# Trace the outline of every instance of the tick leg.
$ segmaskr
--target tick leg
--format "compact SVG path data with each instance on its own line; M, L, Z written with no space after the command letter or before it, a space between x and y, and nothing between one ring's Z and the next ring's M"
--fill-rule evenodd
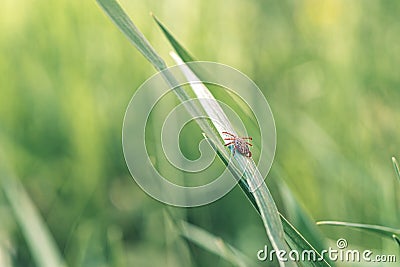
M252 140L252 137L241 137L241 139L245 139Z
M230 142L226 144L223 146L227 146L233 144L235 142Z
M235 140L237 138L224 138L224 140Z
M229 135L233 137L237 137L231 133L224 131L221 133Z
M247 145L252 146L252 144L248 142L245 142Z

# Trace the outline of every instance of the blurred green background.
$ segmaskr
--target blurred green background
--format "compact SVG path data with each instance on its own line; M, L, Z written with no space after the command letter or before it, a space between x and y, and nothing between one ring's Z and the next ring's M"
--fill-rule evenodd
M397 65L400 61L400 1L386 1L304 0L300 1L210 0L120 1L144 34L168 63L173 64L167 53L172 49L148 13L155 13L197 59L225 63L242 71L257 83L268 100L274 114L277 130L277 148L275 160L267 181L281 211L285 213L285 198L279 194L277 181L284 180L300 203L315 220L338 220L382 225L399 228L400 215L399 184L395 177L390 160L392 156L400 156L400 78ZM20 180L41 216L64 260L70 266L232 266L228 262L195 245L178 237L165 212L165 206L148 196L135 184L126 167L121 147L121 130L125 109L134 91L155 71L110 21L94 1L24 1L2 0L0 12L0 108L1 180ZM249 257L255 259L257 251L267 243L262 222L241 191L237 188L220 200L207 206L188 209L170 208L180 218L199 226L239 249ZM7 187L8 182L2 182L0 194L0 266L38 266L21 221L31 224L28 212L22 221L17 214L23 210L23 203L11 203ZM331 241L345 237L352 247L368 248L380 252L395 254L398 250L393 241L363 232L325 226L319 228ZM198 157L197 143L201 138L200 130L194 127L182 135L183 151L191 159ZM10 179L8 169L15 174Z

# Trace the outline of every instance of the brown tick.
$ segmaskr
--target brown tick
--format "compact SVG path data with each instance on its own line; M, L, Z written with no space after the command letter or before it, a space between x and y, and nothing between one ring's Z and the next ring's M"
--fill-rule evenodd
M236 150L241 154L245 156L250 158L252 155L251 150L250 152L249 146L251 146L253 145L245 140L252 140L252 137L239 137L231 133L227 132L221 132L224 134L229 135L229 137L223 139L225 140L229 140L232 141L224 145L226 146L233 145L234 147L233 151L233 155L234 155Z

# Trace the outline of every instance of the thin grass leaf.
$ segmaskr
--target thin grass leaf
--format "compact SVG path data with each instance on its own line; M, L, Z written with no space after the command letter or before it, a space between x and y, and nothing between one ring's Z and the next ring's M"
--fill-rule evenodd
M341 226L353 228L361 230L364 230L378 234L384 237L390 238L394 239L397 244L400 245L400 244L399 240L397 236L400 235L400 229L398 229L377 225L364 224L356 223L345 222L335 221L320 221L316 223L318 224L316 225L322 225ZM396 157L392 157L392 161L395 172L400 182L400 173L398 164L395 158Z
M152 16L162 31L173 47L178 54L181 59L185 62L187 62L196 61L192 55L185 49L183 47L176 39L172 34L161 22L152 12Z
M147 40L143 35L133 23L129 17L121 7L115 0L97 0L98 4L101 6L104 11L121 31L124 33L133 44L153 65L157 70L162 70L166 68L166 64L162 59L156 52Z
M393 166L395 170L395 172L400 183L400 171L399 166L395 157L392 157L392 160Z
M179 263L183 266L191 266L192 259L188 242L185 238L182 238L182 230L178 226L177 221L182 221L180 212L183 209L176 209L167 206L164 210L165 234L165 249L168 251L167 254L169 258L171 255L178 260ZM173 264L167 264L165 266L173 266ZM168 258L165 260L168 262Z
M291 245L292 249L304 250L304 249L316 251L314 252L319 255L318 251L314 249L312 245L279 213L283 224L283 228L285 235L285 239L288 244ZM230 168L232 173L239 182L240 186L245 193L248 198L257 211L262 217L264 222L264 218L263 218L260 207L258 203L257 199L264 199L257 194L255 195L249 192L249 187L247 183L243 182L243 177L237 172L235 172L235 168L228 164L229 160L225 155L224 151L222 151L214 144L212 140L207 139L220 158L228 168ZM165 34L167 38L178 54L178 55L182 57L183 61L189 62L194 60L190 55L183 47L173 36L159 20L153 15L153 17L162 30ZM306 262L302 264L305 266L331 266L327 261L323 260L319 262ZM177 64L182 64L183 62L179 60L176 56L173 56ZM185 72L189 72L191 71L185 68ZM199 90L208 90L203 88ZM269 190L265 193L269 194ZM222 110L217 112L223 112ZM264 187L268 190L266 186ZM261 208L263 208L262 204Z
M398 229L377 225L363 224L346 222L336 221L321 221L317 222L317 225L326 225L347 227L364 230L379 234L380 235L389 238L393 238L393 235L400 235L400 229Z
M315 248L315 251L321 251L326 248L322 234L317 227L315 223L307 213L297 201L292 193L289 188L283 180L276 180L282 196L284 202L286 213L289 217L294 226L291 224L286 224L287 219L283 218L282 219L285 231L286 232L292 232L291 236L293 240L297 236L297 242L296 246L299 248L302 246L309 250L310 247ZM296 229L300 229L302 230L301 236L298 236L299 230ZM334 263L327 259L327 260L331 266Z
M151 14L153 18L162 31L165 36L181 59L186 63L190 62L197 61L188 51L188 50L184 48L162 22L153 14ZM229 100L232 109L236 110L240 110L246 114L250 117L253 111L246 105L236 101L235 100L232 93L228 90L223 90L224 97L223 95L224 99ZM192 69L200 79L206 78L201 75L207 70L200 69L201 71L196 66L196 71ZM251 121L250 123L254 128L258 127L257 123Z
M249 186L259 209L262 220L271 244L275 250L286 250L287 246L284 240L284 234L283 227L279 218L279 214L275 203L253 159L244 156L239 153L237 153L232 156L235 160L233 162L234 170L238 170L243 175L237 174L233 176L243 176L243 177ZM222 140L224 136L223 132L229 132L237 135L226 114L208 89L191 70L189 66L185 64L179 56L173 53L172 56L175 61L180 67L182 72L186 77L195 94L200 99L200 103L207 114L214 122L219 122L214 124ZM281 264L284 265L283 261Z
M153 66L156 70L161 71L161 73L171 88L175 88L174 92L176 93L181 102L184 102L190 100L190 98L183 89L179 86L177 81L167 69L167 67L164 61L157 53L144 36L121 7L116 0L96 0L103 10L128 39L142 54ZM185 105L185 106L189 113L194 117L204 114L200 109L191 103ZM209 126L205 120L196 120L200 127L211 136L215 137L215 133L209 130Z
M229 160L225 155L224 151L220 152L222 151L215 145L215 143L211 140L203 133L204 138L205 138L221 160L224 164L229 170L237 181L238 181L239 185L248 198L251 202L253 206L257 211L259 214L260 212L253 194L252 194L250 189L248 185L240 174L235 168L232 164L229 164Z
M275 250L282 250L286 248L283 229L282 225L279 219L278 211L270 193L264 183L263 179L256 168L254 163L251 159L250 166L244 170L244 176L249 185L254 191L254 195L261 212L262 219L269 238ZM121 30L131 41L137 48L153 65L158 70L165 70L165 64L156 53L149 43L135 26L115 0L97 0L104 10ZM196 120L202 130L206 133L208 137L216 141L218 140L217 135L215 130L218 129L218 125L211 125L203 120ZM203 116L204 114L199 107L192 105L184 105L193 117ZM172 88L177 87L176 79L168 71L162 72L165 79ZM178 87L174 90L182 102L190 99L183 89ZM221 121L227 130L234 130L228 121L223 118ZM236 159L247 165L243 158L237 155ZM211 95L208 90L196 90ZM223 146L220 139L217 146ZM286 266L281 261L280 266ZM211 109L205 111L209 113ZM222 133L218 131L219 135ZM261 183L262 185L257 188Z
M305 250L310 251L314 251L317 256L317 259L322 259L319 261L305 261L301 262L302 266L306 267L311 266L325 267L334 266L334 263L328 263L324 258L323 260L321 256L317 249L314 248L301 234L280 212L279 215L282 223L285 235L285 240L291 249L300 252ZM244 182L240 183L239 181L239 185L258 213L261 215L261 213L256 200L253 194L248 191L248 186ZM223 154L219 152L215 145L212 141L205 136L206 139L217 154L227 167L229 168L228 159L224 158ZM244 181L240 177L236 177L240 181ZM322 251L322 248L318 248L319 250Z
M400 248L400 240L398 236L394 235L392 235L392 237L394 240L399 246Z
M134 24L129 17L121 7L116 0L97 0L97 1L104 11L131 42L153 66L156 70L160 71L170 88L175 88L173 90L193 118L196 118L204 116L204 112L199 106L195 105L193 101L189 101L191 98L179 84L173 75L168 70L164 61L157 53L144 36ZM208 121L201 119L196 119L196 121L204 132L211 138L217 139L218 137L214 128Z
M237 249L230 245L220 238L215 236L207 231L199 227L189 223L185 221L179 221L176 226L179 230L182 237L191 242L216 255L221 257L235 266L242 267L247 267L256 266L259 264L252 260L245 255Z
M281 218L285 232L286 236L286 241L289 245L292 250L296 250L300 253L303 251L314 251L316 260L310 261L301 261L302 266L309 267L307 266L322 267L334 266L333 263L328 263L314 247L308 242L294 226L290 224L288 220L281 214Z
M199 227L189 223L182 219L178 219L173 208L166 207L164 215L166 219L167 224L172 225L171 229L175 230L186 241L196 244L201 247L210 252L226 260L236 266L256 266L258 263L249 258L241 252L229 244L205 230Z
M41 216L34 203L30 198L23 186L19 181L10 165L6 163L6 156L1 152L0 157L0 181L1 187L8 201L12 211L30 250L32 256L37 266L50 267L61 267L66 266L64 261L53 237ZM5 151L3 144L0 151ZM7 151L12 151L11 149L7 149Z
M322 250L323 246L324 248L323 238L319 230L315 224L315 221L312 220L299 204L286 184L281 180L277 181L281 196L284 201L285 213L291 221L297 228L302 230L302 234L307 237L307 240L317 248Z

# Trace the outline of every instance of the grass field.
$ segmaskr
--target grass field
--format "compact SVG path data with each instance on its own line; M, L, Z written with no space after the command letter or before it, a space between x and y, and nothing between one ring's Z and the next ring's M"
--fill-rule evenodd
M111 22L95 1L20 1L2 0L0 19L0 187L0 266L172 266L232 266L232 262L211 250L226 243L233 246L248 258L257 261L256 254L268 241L262 221L238 186L217 202L197 208L169 208L145 194L132 179L126 166L122 150L121 130L126 108L135 90L156 71ZM307 231L296 216L300 206L314 221L342 221L400 228L400 184L392 165L391 156L400 157L400 79L397 65L400 61L400 1L386 1L303 0L295 1L195 0L191 1L121 0L121 4L153 46L169 65L175 65L168 53L173 49L149 13L153 12L197 59L227 64L245 73L259 86L271 107L277 128L277 143L275 159L266 181L280 211L302 232ZM321 225L319 229L327 245L335 247L336 239L345 238L352 249L371 249L376 254L395 254L400 262L399 247L392 239L378 234L341 227ZM199 127L190 124L182 133L180 142L183 153L191 160L199 157L198 144L202 137ZM153 137L149 137L149 150L160 171L179 175L182 180L188 177L167 167ZM220 239L215 245L194 228L177 227L176 221L185 221ZM173 108L177 101L172 95L155 116ZM222 164L217 164L204 179L222 171ZM336 266L365 266L338 262ZM374 266L396 266L388 263ZM202 239L209 247L201 246Z

